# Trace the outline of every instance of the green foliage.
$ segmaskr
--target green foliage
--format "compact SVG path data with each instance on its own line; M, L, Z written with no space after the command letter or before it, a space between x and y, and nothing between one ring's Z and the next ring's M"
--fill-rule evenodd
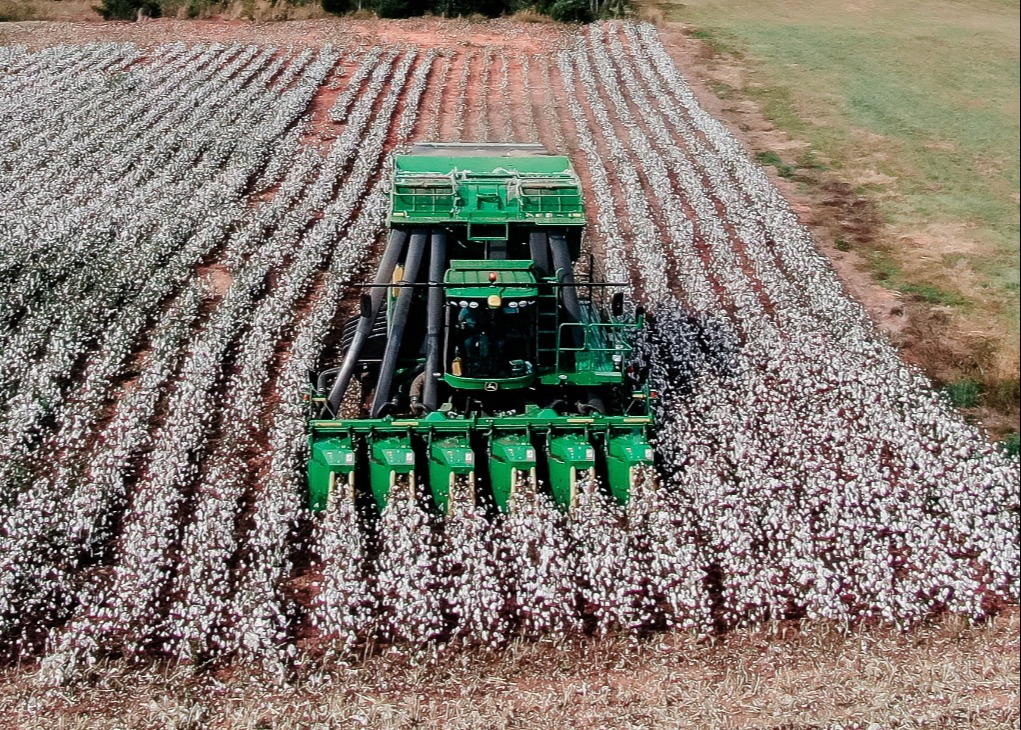
M411 0L379 0L375 8L377 15L381 18L393 19L406 18L416 15Z
M965 308L969 305L969 301L957 293L950 291L928 282L911 283L907 280L906 275L899 263L893 259L889 251L873 250L866 252L875 277L879 281L884 282L886 286L908 295L915 300L930 304L948 307ZM841 248L838 242L838 250L849 250L850 244L845 248Z
M589 5L588 0L556 0L549 9L549 15L555 20L559 22L572 23L585 23L593 21L593 16Z
M980 386L976 381L969 379L965 379L952 383L950 383L943 387L943 391L947 396L953 405L958 408L973 408L978 406L981 395L981 390Z
M335 14L341 14L349 12L353 9L352 4L349 0L321 0L321 5L324 11Z
M932 285L926 284L901 284L897 287L903 292L912 295L928 303L946 306L957 307L962 306L967 303L961 296L944 290Z
M986 397L991 399L997 404L1006 409L1014 409L1021 400L1021 381L1015 373L1012 377L1006 378L995 383L991 389L987 390Z
M828 165L824 164L818 160L817 153L813 150L808 150L798 157L796 161L798 167L804 168L809 170L824 171L829 169Z
M444 17L462 17L477 16L494 17L530 9L537 13L549 16L564 22L587 22L593 19L587 0L541 0L533 3L526 0L361 0L319 0L325 11L336 14L343 14L357 9L375 12L380 18L406 18L429 14Z
M202 13L210 4L207 0L189 0L187 7L187 17L191 19L198 18Z
M429 13L446 17L456 17L469 16L477 14L489 17L496 17L502 14L513 12L519 8L520 3L510 0L480 0L476 3L469 0L424 0L420 14Z
M158 0L102 0L101 4L94 8L105 20L135 20L140 10L146 17L155 18L161 16L161 8Z
M740 55L739 49L722 38L716 33L706 28L699 28L691 32L691 36L707 43L711 46L714 52L720 54L727 54Z
M1021 443L1019 443L1019 432L1013 432L1005 436L1001 443L1001 447L1009 456L1018 457L1019 455L1019 449L1021 449Z
M760 164L774 166L780 176L788 179L794 176L795 167L784 163L777 153L770 151L757 153L756 158Z

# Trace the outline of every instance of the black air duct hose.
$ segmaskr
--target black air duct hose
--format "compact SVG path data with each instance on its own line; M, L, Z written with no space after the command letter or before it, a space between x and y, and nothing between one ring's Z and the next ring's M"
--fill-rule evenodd
M582 323L580 306L574 282L573 271L573 263L571 259L566 236L562 234L551 234L549 238L549 243L552 254L554 270L563 271L561 294L561 299L570 323ZM572 347L579 348L584 344L583 330L579 327L568 327L569 339Z
M415 287L407 286L400 289L391 319L390 330L371 409L371 417L378 418L389 400L398 358L409 313L415 293ZM411 283L417 282L419 269L423 256L427 234L425 230L417 230L412 233L405 264L404 281Z
M334 382L327 401L320 414L321 418L336 417L359 359L362 347L372 331L386 294L386 288L378 285L390 283L397 263L404 249L408 237L407 230L393 229L391 233L374 281L376 285L371 290L371 311L369 316L360 318L356 331L340 369L340 373Z
M537 271L540 276L547 276L550 274L549 267L549 243L546 231L541 230L533 230L529 235L529 246L531 258Z
M431 286L428 293L427 310L426 355L425 379L423 390L423 404L426 411L431 412L438 409L438 384L435 374L441 370L441 354L444 310L444 290L438 285L442 283L446 261L446 232L441 229L431 231L429 279Z

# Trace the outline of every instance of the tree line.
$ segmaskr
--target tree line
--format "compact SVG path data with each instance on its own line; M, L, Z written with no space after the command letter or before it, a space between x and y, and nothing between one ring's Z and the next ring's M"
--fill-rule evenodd
M382 18L405 18L428 15L447 17L466 17L476 15L496 17L527 11L547 16L558 22L590 22L600 17L625 15L629 7L630 0L276 0L275 4L299 6L319 2L326 12L339 15L355 12L372 13ZM102 0L95 8L107 20L133 20L139 17L179 16L183 12L188 17L200 17L226 8L229 3L209 0Z

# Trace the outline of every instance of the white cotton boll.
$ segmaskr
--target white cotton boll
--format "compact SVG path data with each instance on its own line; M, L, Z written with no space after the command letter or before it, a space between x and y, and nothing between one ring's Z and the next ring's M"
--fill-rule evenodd
M571 510L569 526L576 558L578 590L583 614L592 615L597 633L604 635L615 629L639 629L643 627L643 617L650 612L650 607L641 604L647 602L638 596L643 593L641 571L629 542L629 527L624 514L603 492L598 481L586 475L578 481L578 505Z
M445 629L442 612L437 540L430 517L417 504L413 493L407 486L399 484L391 488L388 503L380 518L379 531L379 551L376 560L373 588L378 608L377 631L383 639L418 646L439 639Z
M0 111L16 123L2 130L0 198L0 330L5 356L0 362L0 479L13 497L0 506L0 628L11 656L43 656L52 677L64 682L110 653L261 662L284 678L294 659L295 636L307 629L342 655L377 631L402 646L444 640L499 646L511 637L691 626L705 632L782 614L854 621L875 617L905 626L947 609L973 618L1018 599L1018 462L999 453L877 334L862 307L850 298L779 191L729 131L701 108L653 26L627 23L589 26L553 57L494 44L452 56L395 45L360 49L346 84L338 84L338 50L169 44L146 54L130 44L0 51L0 63L18 64ZM440 127L441 87L452 89L455 138L507 139L516 126L568 150L567 128L592 198L587 241L611 281L629 280L655 322L636 344L635 359L661 393L655 436L659 489L636 488L624 514L593 494L570 520L542 501L506 518L461 512L436 527L422 511L382 522L385 549L405 561L403 574L366 567L365 527L335 508L312 531L302 500L306 409L285 394L301 392L307 369L316 367L351 280L385 223L391 148ZM519 59L524 76L559 77L568 93L562 109L552 99L497 129L487 109L467 110L477 82L511 106L510 78ZM317 132L310 102L321 85L343 87L328 114L345 125L329 140ZM311 599L292 600L292 570L317 579ZM101 585L81 588L94 565ZM378 579L385 608L369 590ZM46 637L26 627L59 627Z
M512 625L518 634L528 637L537 637L549 634L557 635L576 630L579 626L575 600L575 566L563 515L542 495L519 498L510 514L500 516L494 526L493 535L501 581L510 597Z
M501 582L502 568L499 562L492 528L481 509L471 504L456 507L444 519L441 545L438 557L443 595L443 609L448 618L450 639L472 645L502 646L509 639L511 628L508 613L509 598L506 586Z

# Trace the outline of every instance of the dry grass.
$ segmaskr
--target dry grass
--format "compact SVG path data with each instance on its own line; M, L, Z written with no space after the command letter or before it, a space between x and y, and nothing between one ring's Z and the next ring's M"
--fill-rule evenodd
M983 386L983 409L969 414L983 420L997 437L1018 430L1019 315L1018 310L1018 6L993 0L920 3L904 0L849 2L842 0L660 0L650 4L672 20L686 22L685 33L703 43L705 55L684 71L705 77L707 85L725 104L719 115L738 129L749 106L788 137L753 150L772 159L778 174L807 191L814 214L827 212L827 186L836 178L876 211L880 225L870 237L858 236L852 225L836 232L838 250L856 258L876 282L903 302L896 308L918 325L890 333L896 343L909 349L907 356L943 385L973 380Z
M332 17L323 10L318 0L301 4L271 0L228 0L224 2L197 3L189 10L189 0L163 0L160 4L166 18L187 19L190 11L194 19L203 20L219 16L231 20L249 20L259 22L321 19ZM58 21L79 22L103 20L94 8L100 4L100 0L0 0L0 21Z
M514 22L547 24L555 22L550 16L538 12L533 8L526 8L516 12L508 17L509 20Z
M228 2L223 12L224 17L235 20L251 20L259 22L307 20L328 18L332 16L323 10L320 1L310 2L303 5L293 5L288 2L277 2L273 0L233 0Z
M648 22L661 27L667 23L667 14L662 8L656 5L648 3L639 3L636 8L636 16L638 20Z
M760 728L765 727L984 728L1019 727L1019 614L1015 606L988 623L977 627L952 616L905 633L880 626L844 634L832 625L780 623L737 631L713 644L682 634L660 635L638 645L622 638L554 643L523 643L503 652L458 652L410 659L403 653L383 653L351 666L309 663L300 679L282 687L265 678L239 670L203 675L132 670L117 665L102 667L86 687L54 689L36 686L31 672L9 672L0 682L0 727L24 729L203 728L555 728Z
M99 1L89 0L0 0L0 22L7 21L27 21L31 20L48 21L97 21L102 19L93 7Z

